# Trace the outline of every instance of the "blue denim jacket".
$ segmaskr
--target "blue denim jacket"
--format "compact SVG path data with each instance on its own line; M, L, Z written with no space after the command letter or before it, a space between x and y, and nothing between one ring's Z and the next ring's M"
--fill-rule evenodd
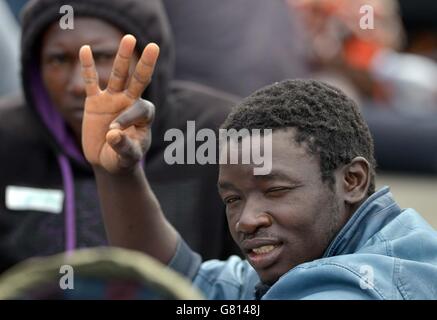
M330 244L322 258L297 266L286 273L272 286L264 290L262 299L437 299L437 232L413 209L402 210L397 204L386 186L368 198L359 208ZM256 288L260 281L254 269L246 261L234 256L225 261L212 260L201 263L200 258L182 242L170 264L171 267L191 278L194 284L210 299L254 299Z

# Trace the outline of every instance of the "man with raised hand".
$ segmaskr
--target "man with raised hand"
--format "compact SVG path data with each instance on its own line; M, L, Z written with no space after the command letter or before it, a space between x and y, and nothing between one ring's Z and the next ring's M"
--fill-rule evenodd
M127 63L131 54L132 38L126 35L121 42L111 81L106 90L101 91L97 84L97 76L89 47L82 47L80 54L87 93L82 137L86 157L92 164L96 177L106 226L111 244L145 252L188 277L209 299L436 299L437 284L434 280L437 276L437 233L412 209L401 210L386 187L375 192L375 164L372 139L367 126L353 101L336 88L314 80L286 80L258 90L235 107L223 125L223 129L272 129L272 171L264 175L254 175L254 163L232 164L221 158L218 185L220 196L224 202L230 231L247 260L234 256L225 261L212 260L201 263L199 256L188 247L166 220L141 168L140 158L148 150L154 108L151 104L138 99L151 78L159 50L153 43L147 46L129 81ZM246 135L240 140L231 140L228 147L239 153L249 152L250 145L244 142L252 136Z

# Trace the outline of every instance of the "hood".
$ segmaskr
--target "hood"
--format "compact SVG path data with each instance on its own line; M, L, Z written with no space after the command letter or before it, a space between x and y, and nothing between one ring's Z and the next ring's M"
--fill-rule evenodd
M134 35L137 39L137 50L141 51L148 42L155 42L161 47L160 56L154 73L153 80L144 93L143 98L152 101L157 107L156 119L152 130L155 136L160 136L165 127L164 121L167 117L166 99L173 68L173 53L171 31L160 0L127 0L117 1L95 0L77 0L73 1L57 0L32 0L24 8L22 14L21 65L22 85L28 105L45 128L51 142L58 152L66 155L77 163L85 163L80 146L78 146L62 118L53 106L43 84L40 69L40 45L43 34L52 23L60 19L60 7L65 4L73 6L75 17L83 16L99 18L119 28L122 32Z
M58 0L30 0L22 11L21 66L22 84L27 104L45 131L49 142L54 148L61 172L65 197L64 211L65 237L65 249L68 253L76 247L76 219L74 181L74 177L69 159L86 170L90 169L84 158L81 147L76 143L72 133L57 110L55 109L43 84L40 65L40 47L44 33L51 24L60 19L60 7L64 5L72 5L75 18L82 16L99 18L119 28L122 32L134 35L137 39L137 50L141 51L148 42L156 42L162 50L154 73L152 82L144 93L143 98L150 100L156 105L156 110L155 122L152 128L152 134L156 137L162 136L169 118L167 114L167 99L172 67L172 40L167 19L161 4L160 0L122 0L118 1L94 0L76 0L72 1ZM161 147L160 139L154 139L148 154L150 156Z

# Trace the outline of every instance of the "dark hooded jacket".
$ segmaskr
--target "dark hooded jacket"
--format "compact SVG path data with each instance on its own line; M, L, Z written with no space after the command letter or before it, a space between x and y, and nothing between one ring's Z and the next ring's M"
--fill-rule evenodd
M217 130L235 101L233 97L197 84L171 81L173 61L172 40L165 14L159 1L129 0L118 1L96 0L78 0L71 2L56 0L29 1L22 14L22 79L24 99L1 101L0 115L0 261L3 260L3 268L31 256L52 254L75 248L98 246L107 244L100 212L96 187L92 171L66 124L53 106L43 85L40 69L39 56L42 35L49 25L60 19L59 8L64 4L72 4L75 16L90 16L105 20L126 33L133 34L137 39L138 48L143 48L148 41L160 44L161 53L152 81L142 97L155 103L157 112L152 131L153 141L145 162L148 178L168 219L193 248L207 258L224 258L235 250L227 229L224 207L216 191L217 165L167 165L164 161L164 151L169 142L164 142L164 133L171 128L179 128L185 132L188 119L196 121L196 129L207 128ZM61 200L60 210L55 210Z

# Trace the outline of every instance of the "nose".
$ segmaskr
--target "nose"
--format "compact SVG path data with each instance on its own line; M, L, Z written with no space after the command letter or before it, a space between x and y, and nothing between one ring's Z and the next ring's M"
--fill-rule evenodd
M253 234L258 230L262 228L266 228L272 225L272 218L270 214L260 206L259 201L253 200L248 200L236 224L236 232L246 234L248 235Z
M81 73L81 68L80 63L76 63L72 71L71 77L70 77L67 88L68 92L76 96L81 96L79 97L85 96L85 84L82 78Z

